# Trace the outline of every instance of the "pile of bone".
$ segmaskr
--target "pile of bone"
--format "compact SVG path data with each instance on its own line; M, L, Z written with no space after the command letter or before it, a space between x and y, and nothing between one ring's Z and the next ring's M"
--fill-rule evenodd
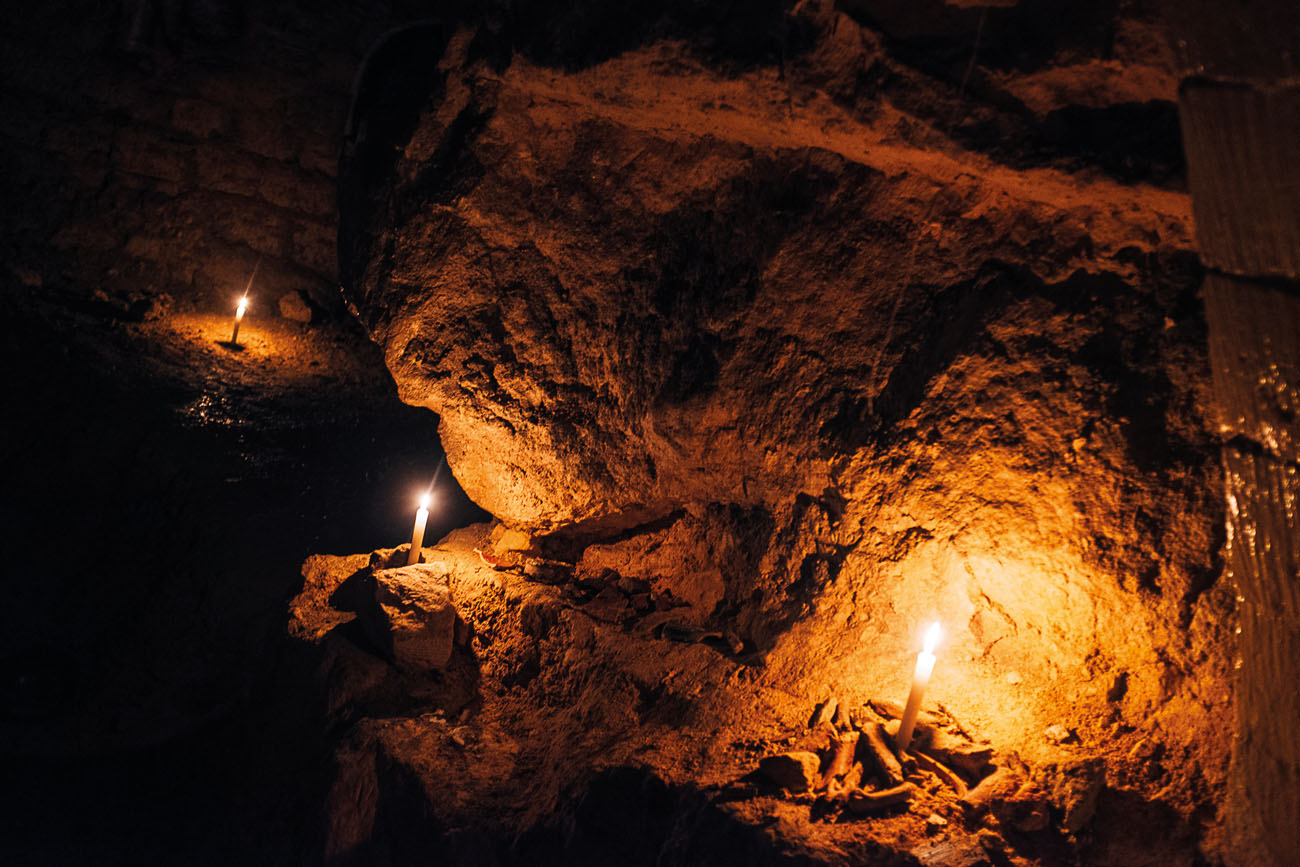
M796 800L810 801L823 813L843 813L859 816L917 808L924 792L927 812L940 800L957 803L965 816L1027 833L1048 829L1056 816L1062 831L1076 832L1091 818L1104 777L1104 766L1093 760L1066 761L1031 770L1013 754L997 755L987 741L977 737L944 710L920 713L908 751L898 751L895 740L903 708L891 702L871 701L852 711L833 698L816 706L805 737L794 739L804 748L762 758L756 775Z

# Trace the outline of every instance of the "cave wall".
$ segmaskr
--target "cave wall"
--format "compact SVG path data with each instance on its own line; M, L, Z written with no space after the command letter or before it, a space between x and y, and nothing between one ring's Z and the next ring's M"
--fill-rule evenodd
M368 46L388 27L422 13L417 4L242 3L231 0L126 0L114 3L71 2L26 4L8 11L3 36L3 88L0 94L0 151L6 210L2 222L7 264L27 286L57 285L85 295L101 289L113 299L142 305L165 293L181 308L227 310L260 258L255 314L275 316L275 301L287 291L302 290L322 307L337 306L335 173L352 80Z
M681 598L692 622L729 631L762 661L764 684L793 693L880 694L905 681L922 622L938 616L949 632L939 685L949 707L1030 756L1050 753L1041 731L1060 722L1109 759L1111 785L1137 788L1204 825L1222 801L1228 739L1231 596L1220 580L1221 522L1200 283L1173 100L1175 69L1162 32L1139 3L1107 7L1103 26L1016 9L989 10L985 53L966 72L980 11L862 4L773 4L742 27L663 4L634 19L619 42L600 39L619 14L550 3L522 35L487 24L431 31L424 52L439 56L422 107L378 106L371 122L390 136L352 152L343 172L345 288L386 357L404 400L438 411L451 470L478 504L591 573L633 574ZM1133 760L1156 743L1163 762Z

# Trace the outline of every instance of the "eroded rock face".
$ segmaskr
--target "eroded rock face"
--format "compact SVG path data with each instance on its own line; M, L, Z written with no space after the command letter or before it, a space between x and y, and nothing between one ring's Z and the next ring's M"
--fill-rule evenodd
M1030 734L1064 724L1089 743L1154 731L1178 744L1178 774L1204 781L1175 797L1181 810L1217 797L1226 745L1220 716L1230 702L1225 594L1218 586L1218 472L1205 414L1207 370L1188 202L1162 152L1133 138L1085 146L1060 130L1073 119L1094 133L1108 121L1158 137L1172 116L1173 77L1147 21L1120 17L1106 46L1050 42L1025 55L1007 50L1015 18L990 18L990 60L977 64L963 96L954 84L968 55L924 54L925 34L890 33L860 5L781 10L744 50L666 19L607 52L550 52L480 27L429 35L441 57L428 99L407 125L379 122L392 171L345 171L344 265L350 293L407 401L438 411L452 471L472 497L509 526L568 543L583 568L637 576L689 603L689 620L732 628L761 655L774 688L900 693L925 619L941 619L947 632L932 690L1003 742L1044 753L1052 745ZM942 27L972 36L976 19L954 11Z
M1189 247L1187 201L1182 195L1046 170L1016 171L971 153L913 146L885 100L868 110L849 108L812 84L842 61L870 68L880 60L865 34L848 47L835 40L803 56L785 84L763 67L735 76L695 59L688 45L655 43L569 75L516 58L502 71L474 58L473 34L462 32L448 42L442 93L405 144L389 199L353 289L407 400L436 409L457 476L480 504L510 523L546 531L580 523L633 526L693 502L777 503L846 486L844 458L875 451L884 433L922 406L949 367L968 355L990 355L1006 328L1026 324L1080 370L1080 386L1097 388L1135 358L1103 309L1118 299L1146 301L1166 280L1187 283L1186 264L1169 255ZM1161 307L1148 303L1129 331L1161 331Z

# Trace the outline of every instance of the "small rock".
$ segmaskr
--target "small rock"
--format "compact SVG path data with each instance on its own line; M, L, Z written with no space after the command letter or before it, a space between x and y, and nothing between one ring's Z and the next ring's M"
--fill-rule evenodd
M175 302L169 294L161 293L162 294L144 296L132 304L133 308L138 314L142 321L151 322L165 319L172 311Z
M936 833L946 827L949 823L945 818L936 813L931 813L926 820L926 831L930 834Z
M498 557L502 557L509 552L525 552L531 550L533 542L530 536L525 532L515 529L508 528L503 525L497 525L492 532L490 538L492 553Z
M1046 829L1050 821L1049 805L1043 793L1032 784L1025 784L1009 798L994 803L991 811L1000 823L1023 832L1033 832Z
M605 569L598 575L578 575L574 583L578 591L583 594L595 595L610 586L616 587L615 583L619 577L617 573L610 569Z
M758 772L776 785L795 793L808 791L819 779L818 771L820 764L820 758L812 752L795 751L767 757L759 761Z
M632 615L632 609L626 596L613 584L609 584L582 606L582 610L594 619L610 623L620 623Z
M417 671L439 670L450 660L455 637L456 614L447 580L448 568L440 563L415 565L373 571L372 580L373 598L358 613L358 620L368 636L402 668Z
M279 298L278 307L281 317L306 324L311 323L314 317L314 309L305 293L300 290L292 290Z
M902 716L904 710L904 706L896 702L886 700L872 699L868 702L868 706L879 715L886 719L897 719Z
M1052 802L1061 808L1063 813L1062 828L1069 833L1076 833L1086 826L1095 813L1097 799L1104 785L1106 768L1102 758L1087 758L1044 766L1040 779Z
M559 583L566 577L565 571L559 566L544 561L537 558L525 557L522 564L522 571L525 576L540 583L554 584Z
M936 728L924 748L935 757L949 766L973 779L979 778L993 756L993 749L991 745L983 744L975 744Z
M1071 729L1059 724L1053 724L1046 729L1044 733L1045 737L1050 741L1057 744L1062 744L1076 740L1075 734Z
M615 583L617 587L629 596L644 594L648 593L651 589L649 583L639 578L631 576L619 576Z
M1011 685L1017 685L1023 682L1022 676L1017 671L1011 671L1006 674L1003 679L1007 683Z
M378 549L370 553L368 562L371 570L375 571L406 566L410 547L409 543L405 543L395 548L389 549ZM418 562L423 562L423 549L420 554Z

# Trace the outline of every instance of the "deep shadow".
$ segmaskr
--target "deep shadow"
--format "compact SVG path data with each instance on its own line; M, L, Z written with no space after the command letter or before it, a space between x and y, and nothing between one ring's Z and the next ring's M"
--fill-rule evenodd
M369 550L410 532L406 491L428 481L440 459L435 415L400 404L391 387L367 391L282 387L269 394L182 363L134 335L112 311L66 303L56 286L35 294L5 283L0 401L9 413L0 443L5 483L0 509L6 551L4 640L0 644L0 725L8 742L0 795L10 811L0 856L4 863L58 865L293 863L315 838L330 744L324 733L334 723L284 633L285 605L300 586L299 566L310 552ZM483 513L465 510L446 480L449 511L430 523L430 539ZM344 332L337 340L355 340L357 369L380 363L367 341Z
M401 770L381 765L379 802L374 838L340 863L347 865L388 864L399 867L438 863L469 867L761 867L813 867L823 862L798 853L762 826L742 822L722 805L728 800L723 794L670 784L646 769L619 766L598 772L564 799L565 810L519 833L489 822L477 827L451 827L429 811L420 781ZM922 862L880 844L867 842L858 846L855 862L880 867L916 867Z

